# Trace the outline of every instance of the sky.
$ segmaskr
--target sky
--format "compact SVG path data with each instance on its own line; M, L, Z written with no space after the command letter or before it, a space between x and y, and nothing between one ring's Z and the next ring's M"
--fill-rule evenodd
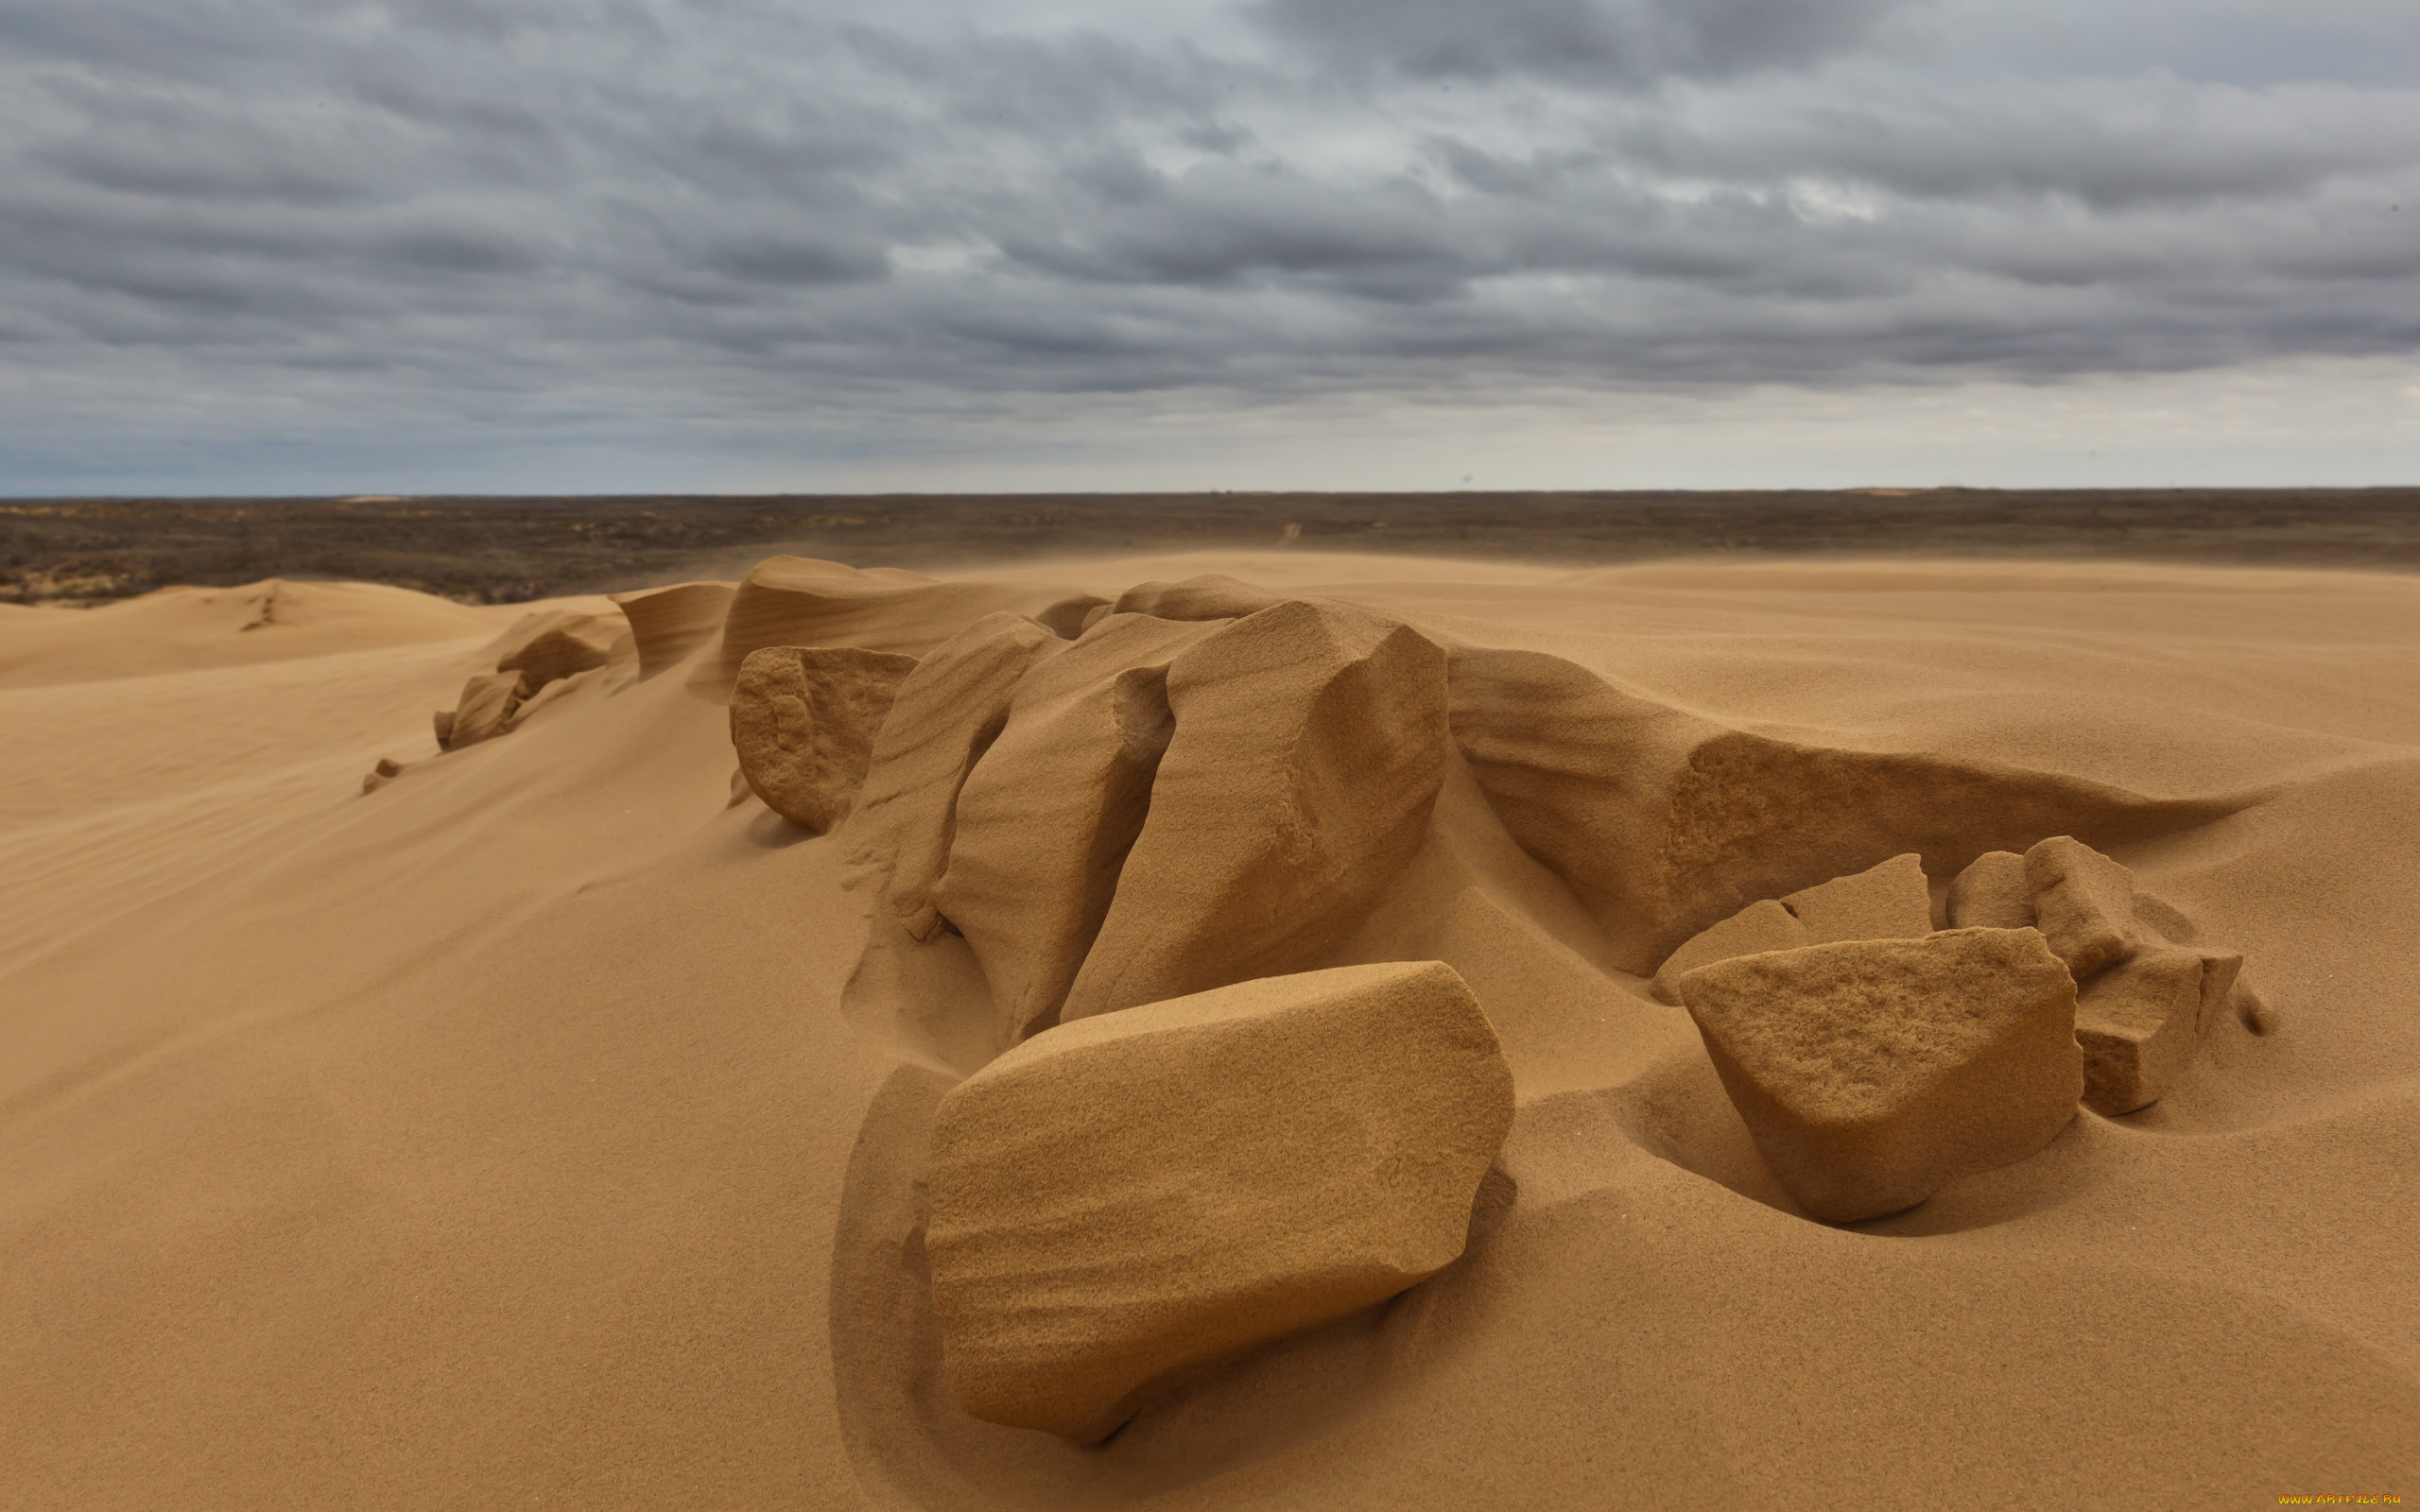
M13 0L0 10L0 494L2420 484L2420 5L2404 0Z

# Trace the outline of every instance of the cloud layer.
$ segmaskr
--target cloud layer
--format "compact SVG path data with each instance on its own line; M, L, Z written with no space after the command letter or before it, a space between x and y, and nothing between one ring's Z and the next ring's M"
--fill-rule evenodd
M240 438L307 447L380 435L466 446L499 436L846 434L862 445L940 445L1036 403L1264 406L1351 397L1453 402L1540 387L1608 394L2003 380L2034 383L2319 359L2406 360L2420 352L2420 20L2355 0L2180 8L2195 71L2163 65L2156 3L2112 23L2090 9L1922 0L1270 0L1182 10L811 7L757 0L22 0L0 14L0 489L121 449Z

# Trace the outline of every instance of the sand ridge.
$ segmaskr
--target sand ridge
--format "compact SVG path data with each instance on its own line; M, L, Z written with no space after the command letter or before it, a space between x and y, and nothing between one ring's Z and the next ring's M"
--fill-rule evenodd
M2115 789L2193 813L2105 848L2207 938L2238 953L2278 1020L2266 1038L2222 1017L2183 1083L2140 1114L2082 1114L2038 1156L1954 1182L1911 1211L1846 1228L1811 1222L1770 1178L1683 1008L1656 1002L1593 907L1508 826L1473 764L1449 751L1416 853L1322 966L1442 959L1471 985L1501 1040L1519 1107L1462 1259L1395 1300L1219 1367L1092 1451L958 1415L936 1367L915 1187L935 1107L953 1082L840 1008L867 925L841 846L730 795L734 755L709 638L671 667L609 667L510 734L438 759L427 726L512 616L406 598L305 655L255 660L239 624L199 626L147 662L132 611L1 616L0 901L0 1501L11 1505L648 1503L914 1507L1876 1504L2272 1504L2280 1491L2412 1485L2420 1435L2420 1054L2411 917L2420 894L2420 598L2256 572L2169 572L2156 588L1996 563L1988 594L1896 562L1861 585L1848 569L1588 574L1288 554L1070 563L994 575L1041 605L1213 572L1397 620L1443 646L1555 657L1694 719L1764 742L2035 774L2049 791ZM381 754L406 771L365 797L357 778Z

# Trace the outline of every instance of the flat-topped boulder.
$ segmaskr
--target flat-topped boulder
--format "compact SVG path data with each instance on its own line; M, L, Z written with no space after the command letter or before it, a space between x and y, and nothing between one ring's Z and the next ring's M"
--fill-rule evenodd
M1739 957L1699 968L1680 978L1679 989L1728 1093L1776 1178L1811 1215L1836 1223L1876 1216L1912 1206L1958 1177L2022 1160L2046 1144L2071 1121L2084 1084L2072 979L2037 930L1966 929L1915 938L1842 942Z
M947 870L934 889L936 906L964 936L980 963L1000 1014L1005 1043L1053 1022L1106 916L1129 851L1143 829L1157 768L1175 727L1167 691L1167 667L1177 655L1213 631L1212 625L1172 622L1140 614L1115 614L1098 624L1063 653L1039 662L1014 690L1004 729L971 771L959 797Z
M1092 1443L1115 1431L1167 1377L1383 1301L1429 1276L1462 1253L1477 1189L1512 1126L1513 1084L1490 1024L1460 975L1440 962L1369 965L1257 980L1055 1027L999 1057L943 1098L932 1132L925 1246L947 1379L961 1407L976 1418Z
M1691 971L1715 962L1771 951L1798 949L1812 943L1804 923L1777 900L1763 900L1690 938L1672 953L1656 971L1652 987L1667 1002L1680 1003L1678 980Z
M877 734L890 710L899 684L918 664L913 658L860 648L768 647L750 654L742 665L729 708L730 729L741 773L751 790L777 814L812 830L827 830L846 814L864 781Z
M2084 1106L2107 1116L2121 1116L2151 1105L2170 1091L2192 1062L2204 1035L2222 1014L2241 967L2239 954L2162 947L2138 952L2088 983L2079 998L2076 1033L2084 1058Z
M1424 842L1449 753L1443 652L1409 627L1339 603L1284 602L1219 627L1170 661L1165 686L1175 727L1153 780L1144 827L1127 857L1106 917L1061 1010L1068 1020L1312 966L1358 926Z
M1867 939L1920 937L1931 932L1929 890L1919 855L1905 852L1862 870L1788 894L1779 901L1803 925L1811 944Z

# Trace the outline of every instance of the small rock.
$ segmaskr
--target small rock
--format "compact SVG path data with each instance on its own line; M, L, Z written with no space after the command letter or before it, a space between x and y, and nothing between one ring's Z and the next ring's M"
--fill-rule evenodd
M1512 1081L1492 1028L1462 979L1440 962L1395 962L1258 980L1050 1029L995 1059L944 1097L933 1125L926 1246L946 1374L960 1405L976 1418L1093 1443L1117 1429L1167 1376L1373 1305L1420 1281L1462 1253L1479 1185L1512 1125Z
M1786 895L1780 902L1803 925L1812 945L1850 940L1920 937L1931 932L1929 890L1919 855L1906 852L1862 871Z
M2041 840L2025 853L2026 872L2038 926L2079 983L2128 958L2141 943L2135 928L2134 874L2112 859L2066 835Z
M776 814L812 830L826 831L847 813L865 779L876 736L890 712L899 684L918 664L913 658L852 647L817 649L785 646L755 650L743 661L728 711L732 739L748 784Z
M2204 954L2183 949L2164 947L2142 951L2099 976L2084 988L2078 1002L2076 1034L2085 1059L2084 1105L2106 1116L2119 1116L2148 1106L2169 1092L2190 1065L2204 1032L2226 1003L2242 962L2239 954Z
M1981 855L1964 868L1951 884L1945 900L1949 927L2033 928L2036 919L2023 854L1997 850Z
M363 779L362 791L365 795L376 790L402 774L404 766L390 758L381 758Z
M1122 870L1108 914L1062 1009L1074 1019L1311 966L1359 925L1424 841L1449 752L1443 652L1409 627L1341 604L1291 600L1217 628L1169 662L1166 687L1176 728L1151 783L1149 814Z
M1680 1003L1678 978L1700 967L1731 958L1771 951L1797 949L1812 943L1802 921L1779 902L1765 899L1689 939L1672 954L1658 970L1653 980L1654 990L1668 1002Z
M1907 1209L1960 1176L2020 1160L2048 1143L2072 1118L2084 1083L2072 978L2036 930L1963 929L1916 938L1841 942L1740 957L1700 968L1680 978L1679 988L1726 1089L1775 1177L1811 1215L1845 1223Z

